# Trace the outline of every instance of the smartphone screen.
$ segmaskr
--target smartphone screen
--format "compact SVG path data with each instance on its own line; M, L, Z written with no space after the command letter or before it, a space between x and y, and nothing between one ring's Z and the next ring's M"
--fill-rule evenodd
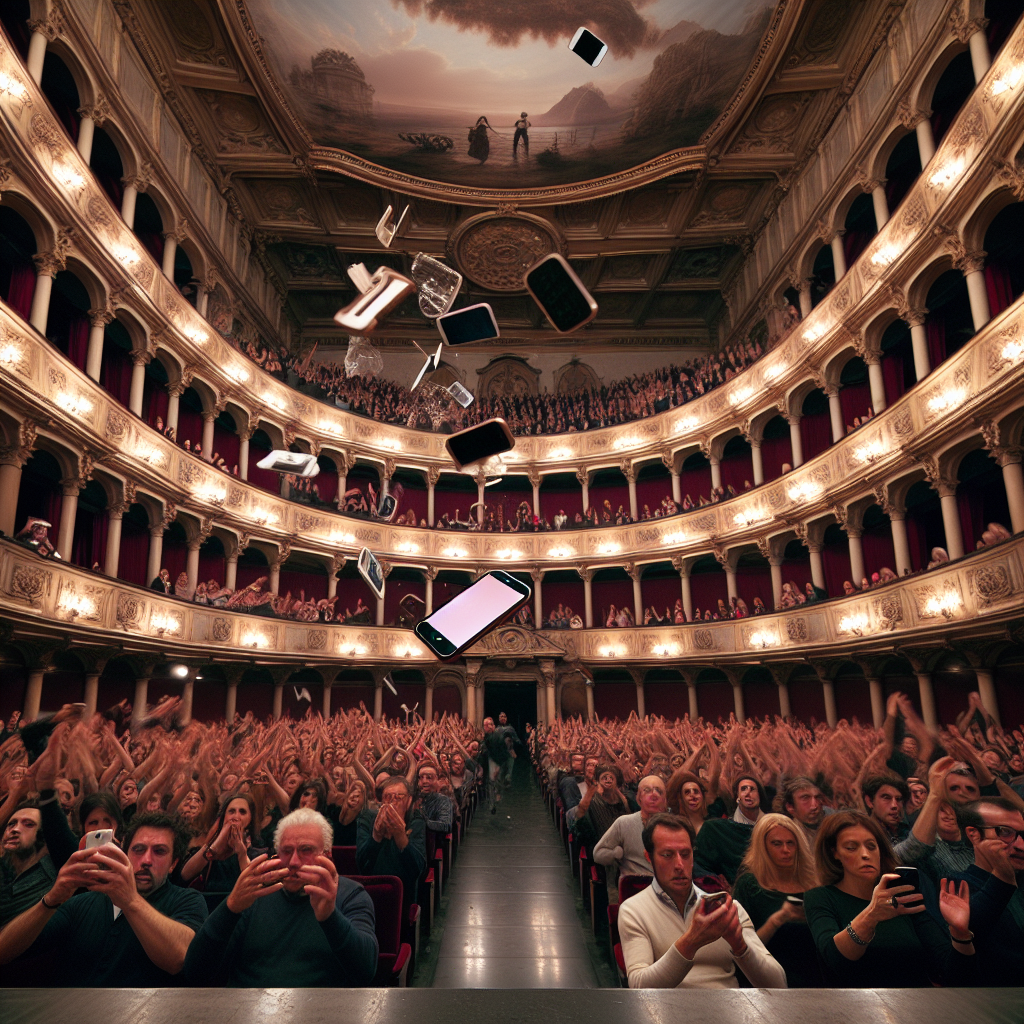
M437 319L439 329L448 344L454 346L501 336L489 304L484 303L447 313Z
M383 593L385 582L378 559L365 547L360 554L357 566L360 573L374 592L380 597Z
M452 456L459 465L466 466L511 449L515 445L509 443L509 439L501 423L493 421L487 421L477 426L450 436L446 443Z
M394 496L389 494L381 495L377 511L377 517L384 519L389 519L393 517L397 506L397 502Z
M526 275L526 283L543 311L556 330L565 334L589 321L594 315L593 301L582 285L576 282L561 261L554 255L548 257L532 268Z
M571 47L572 51L593 67L598 62L606 47L605 43L588 30L581 29L575 42Z
M458 653L475 638L499 622L530 597L530 588L504 573L497 571L488 574L437 610L415 627L416 634L441 657L451 657Z

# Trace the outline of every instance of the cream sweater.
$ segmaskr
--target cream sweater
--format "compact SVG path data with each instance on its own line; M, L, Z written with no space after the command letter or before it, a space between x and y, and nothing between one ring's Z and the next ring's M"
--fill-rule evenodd
M700 948L690 962L675 947L675 942L688 928L698 903L691 901L684 918L669 897L658 894L655 883L622 903L618 917L618 929L630 988L738 988L735 968L737 964L754 988L787 988L787 981L784 969L767 950L757 935L750 918L740 904L736 903L747 951L741 958L735 958L727 939L721 938ZM695 885L692 891L699 896L702 892Z

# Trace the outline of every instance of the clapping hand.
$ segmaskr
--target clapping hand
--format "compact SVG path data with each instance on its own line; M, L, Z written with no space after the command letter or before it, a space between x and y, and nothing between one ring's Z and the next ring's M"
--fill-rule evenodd
M335 911L338 888L338 871L332 860L324 855L319 855L314 862L301 868L298 873L300 878L304 881L304 892L308 895L317 920L323 922Z
M288 869L282 866L282 861L278 858L268 859L267 853L254 858L242 871L226 901L228 908L232 913L240 914L254 903L259 898L277 891L282 888L282 880L288 873Z
M940 911L949 928L952 938L965 938L970 935L969 925L970 921L970 895L968 883L961 880L958 887L956 881L943 878L940 884L939 899Z

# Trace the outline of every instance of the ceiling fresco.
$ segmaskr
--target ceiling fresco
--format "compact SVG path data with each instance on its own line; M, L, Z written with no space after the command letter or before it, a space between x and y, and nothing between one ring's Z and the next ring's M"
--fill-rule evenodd
M388 169L431 181L483 188L531 188L591 180L626 170L673 150L694 145L722 112L744 78L759 47L774 5L760 0L406 0L247 0L247 7L268 64L293 111L317 145L336 148ZM586 25L609 44L609 54L593 69L569 50L567 43L578 26ZM516 138L516 121L527 114L526 140Z

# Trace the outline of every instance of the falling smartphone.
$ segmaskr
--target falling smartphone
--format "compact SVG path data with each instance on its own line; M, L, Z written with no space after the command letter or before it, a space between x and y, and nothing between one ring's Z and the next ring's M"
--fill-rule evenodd
M608 45L584 27L579 27L569 44L569 49L591 66L595 67L600 64L608 50Z
M392 222L393 207L389 204L375 229L375 233L379 241L386 247L390 247L394 239L399 232L410 208L407 204L397 222Z
M563 334L572 332L595 318L598 305L565 259L560 254L554 253L542 259L526 272L524 280L527 289L556 331Z
M439 332L446 343L455 346L500 337L500 331L491 307L488 303L480 303L441 315L436 321Z
M461 383L457 381L448 386L448 392L451 396L461 407L466 408L474 402L474 395Z
M457 657L480 637L499 624L530 600L532 592L529 586L500 570L493 570L415 626L414 633L440 660L450 660Z
M495 455L511 450L515 445L515 440L506 422L500 418L494 418L448 436L445 446L457 469L461 471L467 466L483 461Z
M357 569L375 595L380 599L384 598L385 578L380 563L374 554L367 548L362 548L358 560Z

